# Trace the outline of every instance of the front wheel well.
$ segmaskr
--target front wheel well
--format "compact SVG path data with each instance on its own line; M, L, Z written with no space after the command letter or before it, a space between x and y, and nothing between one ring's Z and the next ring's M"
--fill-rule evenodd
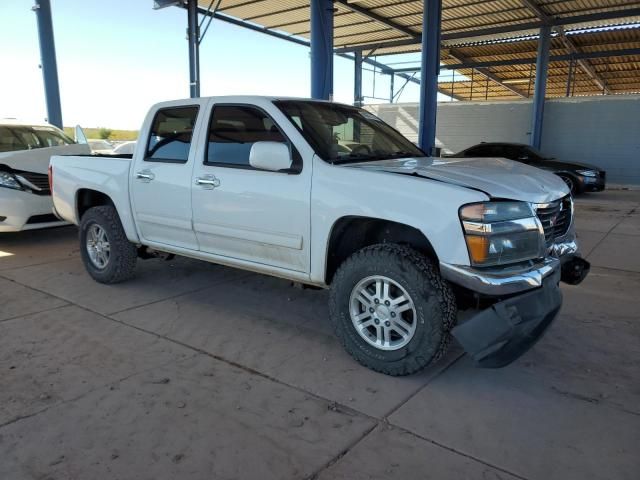
M76 195L76 201L77 217L79 221L88 209L99 206L114 206L113 202L109 196L99 191L88 189L80 189Z
M375 244L391 243L409 246L435 261L436 269L438 264L436 253L426 236L419 230L406 224L369 217L347 216L339 219L334 225L331 232L328 244L325 274L325 282L328 286L332 281L335 274L340 265L350 256L357 251Z

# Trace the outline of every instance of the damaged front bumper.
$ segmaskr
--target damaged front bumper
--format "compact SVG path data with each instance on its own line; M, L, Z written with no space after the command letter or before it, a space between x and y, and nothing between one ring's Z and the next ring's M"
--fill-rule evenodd
M517 359L539 340L560 311L562 303L562 296L559 286L560 280L573 285L580 283L589 273L589 263L577 255L577 245L573 242L559 245L554 253L563 254L560 258L550 257L533 264L490 271L466 267L441 264L441 270L443 277L452 282L484 296L496 298L496 303L455 327L451 333L479 367L496 368L505 366Z
M556 269L544 281L542 287L507 299L496 303L489 308L480 312L452 330L452 334L479 367L496 368L505 366L517 359L535 344L556 317L562 305L562 295L559 287L560 269Z
M550 249L550 256L535 262L491 269L481 269L470 266L456 265L440 262L440 269L442 276L450 282L463 287L473 292L483 295L498 297L531 290L542 286L544 280L573 259L578 258L578 247L574 237L563 242L554 244Z

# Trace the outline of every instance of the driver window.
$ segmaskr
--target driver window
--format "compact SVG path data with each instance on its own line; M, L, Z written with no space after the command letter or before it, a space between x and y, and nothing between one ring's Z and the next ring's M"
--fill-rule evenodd
M198 106L163 108L157 112L153 121L146 154L144 161L174 163L187 163L194 128L198 112Z
M266 113L259 109L251 106L237 105L218 105L214 107L210 123L207 146L205 157L205 164L237 168L251 169L249 159L251 148L254 143L266 141L272 142L287 143L287 139L272 119Z

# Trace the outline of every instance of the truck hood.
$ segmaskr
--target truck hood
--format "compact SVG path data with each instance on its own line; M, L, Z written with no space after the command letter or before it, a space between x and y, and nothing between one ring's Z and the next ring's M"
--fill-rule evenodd
M347 166L400 174L407 174L483 191L491 197L517 200L538 203L550 202L569 194L568 188L560 178L549 172L520 163L500 158L406 158L354 163Z

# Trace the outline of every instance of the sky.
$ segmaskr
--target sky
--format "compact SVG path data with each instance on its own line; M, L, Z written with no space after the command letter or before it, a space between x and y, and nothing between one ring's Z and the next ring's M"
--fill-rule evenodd
M188 48L186 37L186 10L175 7L152 10L153 0L51 0L63 120L64 126L102 127L137 130L150 106L156 102L189 97ZM309 96L310 88L309 48L214 20L201 45L201 95L264 95ZM42 121L46 115L35 12L30 11L34 0L0 0L0 66L0 118L6 117ZM334 66L334 99L346 103L353 102L353 62L336 56ZM389 97L389 76L378 74L373 88L373 72L365 71L363 77L363 89L366 96ZM398 100L402 102L419 101L418 85L409 83ZM414 55L378 58L382 63L415 60ZM369 99L367 103L380 103L384 100Z

